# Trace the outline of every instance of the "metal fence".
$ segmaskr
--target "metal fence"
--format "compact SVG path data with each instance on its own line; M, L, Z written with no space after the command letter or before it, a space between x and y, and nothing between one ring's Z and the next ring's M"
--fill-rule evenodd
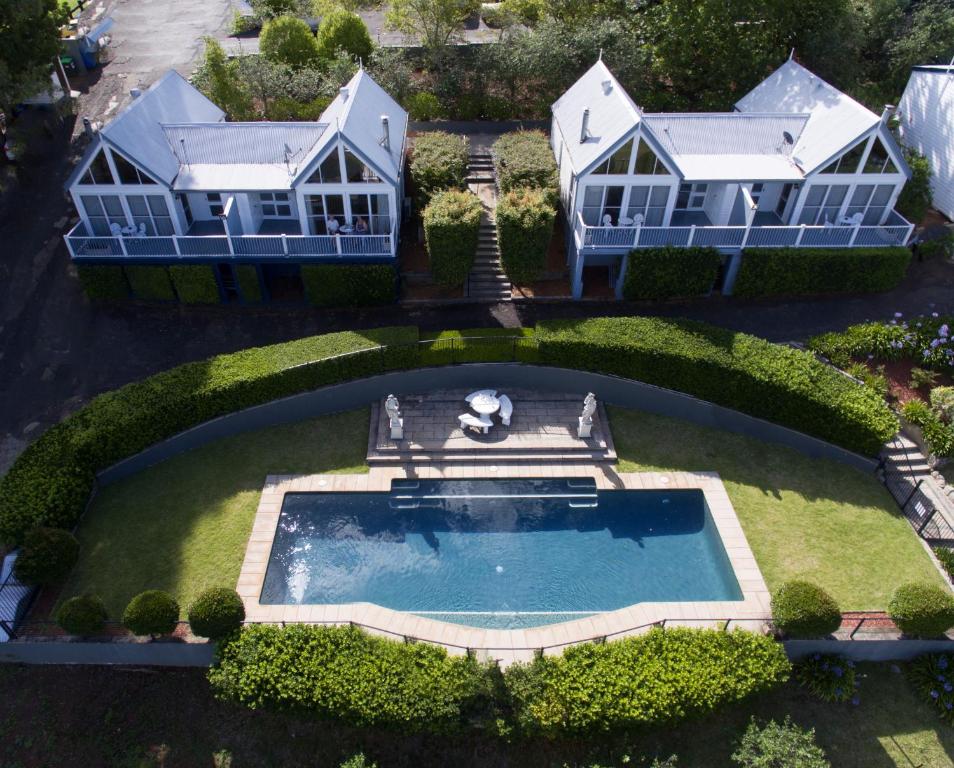
M18 624L26 614L37 592L37 588L24 585L15 578L12 568L10 572L0 585L0 642L15 638Z
M934 544L954 544L954 529L939 509L935 500L924 487L925 480L916 469L912 459L906 454L895 461L883 456L878 466L878 474L885 486L897 503L901 512L915 529L918 534L928 542Z

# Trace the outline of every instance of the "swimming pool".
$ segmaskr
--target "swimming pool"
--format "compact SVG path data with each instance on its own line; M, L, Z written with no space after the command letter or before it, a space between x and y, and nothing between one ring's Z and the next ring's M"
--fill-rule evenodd
M554 480L530 479L393 481L390 493L285 493L260 598L262 604L338 604L363 602L477 627L531 627L617 609L640 602L711 601L742 600L742 593L701 490L598 490L592 477Z

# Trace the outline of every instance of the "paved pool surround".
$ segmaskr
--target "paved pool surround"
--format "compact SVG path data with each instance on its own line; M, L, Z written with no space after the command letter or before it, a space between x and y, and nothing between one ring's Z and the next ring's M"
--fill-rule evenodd
M560 654L566 646L606 636L609 640L644 633L655 622L666 621L667 626L715 627L730 619L733 627L762 631L770 614L770 594L718 473L708 472L673 472L617 473L612 467L558 463L531 464L406 466L373 468L369 473L268 477L261 496L237 586L249 622L283 623L360 624L369 632L399 639L404 636L445 646L451 654L465 654L471 648L479 657L496 659L503 663L532 660L536 648L548 654ZM280 605L260 604L260 598L285 494L308 492L388 492L394 479L529 478L592 477L600 490L627 489L701 489L744 598L737 601L669 602L642 603L565 622L521 629L486 629L445 622L368 603Z

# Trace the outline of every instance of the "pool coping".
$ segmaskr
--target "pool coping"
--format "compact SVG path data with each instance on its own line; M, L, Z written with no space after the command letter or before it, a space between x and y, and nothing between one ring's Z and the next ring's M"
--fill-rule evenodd
M591 640L640 634L662 621L668 626L720 626L724 623L764 632L770 613L770 594L720 476L714 472L660 472L622 473L609 466L547 462L534 464L464 465L376 467L366 474L269 475L263 488L236 589L244 602L247 623L358 624L371 633L444 645L451 653L477 652L479 656L507 662L531 660L535 652L560 653L566 646ZM740 601L642 602L627 607L559 623L520 629L487 629L446 622L369 603L298 605L266 605L259 602L285 493L312 492L387 492L393 479L468 479L521 477L593 477L599 489L656 490L701 489L744 598Z

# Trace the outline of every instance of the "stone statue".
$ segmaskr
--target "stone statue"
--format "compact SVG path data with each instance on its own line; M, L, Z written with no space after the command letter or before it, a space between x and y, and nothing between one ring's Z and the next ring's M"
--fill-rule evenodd
M595 394L591 392L586 395L584 400L583 409L580 417L578 420L578 437L583 438L591 438L593 422L593 415L596 410L597 404Z
M385 401L385 409L388 415L391 440L403 440L403 420L399 408L399 403L397 399L393 394L389 394Z

